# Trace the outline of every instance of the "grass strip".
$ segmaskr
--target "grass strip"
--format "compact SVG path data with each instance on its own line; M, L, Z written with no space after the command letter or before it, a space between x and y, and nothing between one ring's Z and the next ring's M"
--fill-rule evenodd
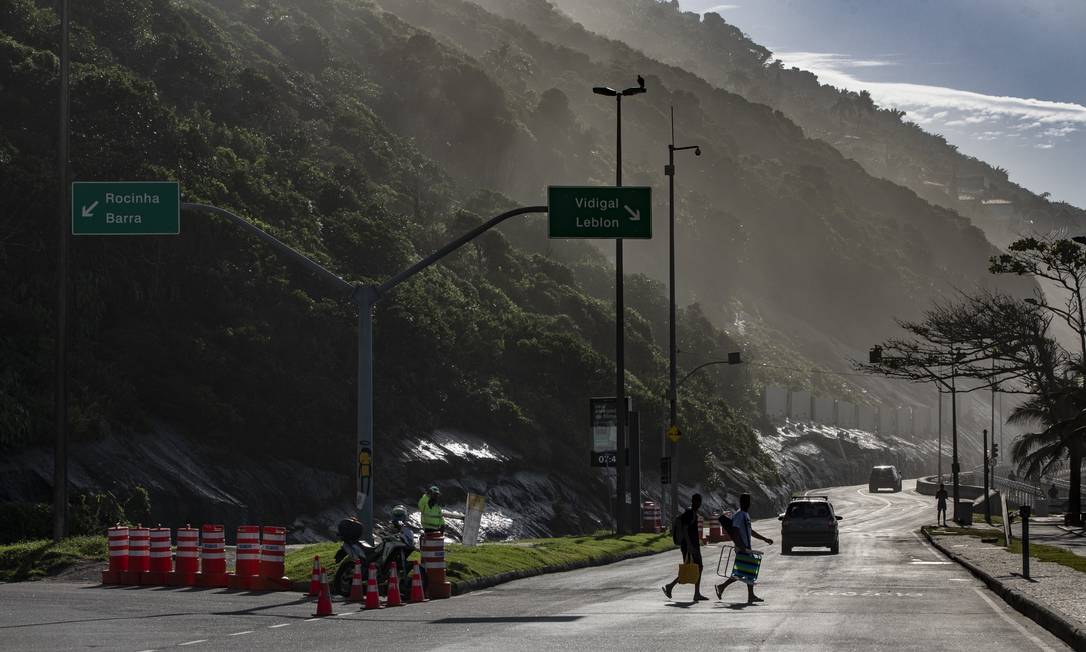
M1031 543L1029 547L1031 559L1059 564L1077 571L1086 572L1086 558L1065 549L1045 544ZM1006 548L1006 544L1002 530L947 527L933 528L925 526L926 530L934 536L971 536L975 538L996 538L995 545ZM1012 538L1011 545L1008 551L1020 556L1022 551L1021 539Z
M503 573L561 566L574 563L606 559L633 552L662 552L675 548L669 534L638 534L622 536L607 534L595 534L539 539L531 539L508 542L483 543L474 547L467 547L457 544L449 544L446 548L447 578L453 583L499 575ZM292 581L309 581L311 574L313 556L319 555L327 571L340 544L328 542L308 546L289 552L286 557L286 572Z
M67 538L56 544L49 540L33 540L0 546L0 581L9 582L41 579L62 570L75 563L83 561L107 561L107 539L103 536L80 536Z

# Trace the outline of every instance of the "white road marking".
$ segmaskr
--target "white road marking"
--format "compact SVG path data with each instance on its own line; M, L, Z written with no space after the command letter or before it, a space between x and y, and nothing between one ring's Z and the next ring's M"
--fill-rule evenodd
M915 532L912 532L912 536L925 548L930 551L933 556L938 560L944 560L943 556L928 542L922 537Z
M229 636L234 636L245 635L253 633L253 630L246 630L248 631L243 631L230 634Z
M986 590L976 587L973 589L1000 617L1013 626L1024 636L1036 645L1041 650L1052 652L1052 648L1048 646L1005 613L990 597L986 595Z
M290 623L282 623L280 624L272 625L267 628L279 628L289 626Z
M312 617L314 618L307 619L303 622L312 622L324 619L321 617Z
M209 640L207 639L199 639L201 640L196 640L182 643L178 644L179 648L181 646L186 646L193 645L201 643L206 642Z

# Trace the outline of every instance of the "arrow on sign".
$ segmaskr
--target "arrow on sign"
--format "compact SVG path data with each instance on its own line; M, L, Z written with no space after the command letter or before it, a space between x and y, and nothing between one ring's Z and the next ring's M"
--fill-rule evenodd
M624 205L625 210L629 213L631 221L638 221L641 219L639 210L635 210L631 209L628 205Z
M82 206L82 217L93 217L93 211L98 204L98 201L94 201L90 206Z

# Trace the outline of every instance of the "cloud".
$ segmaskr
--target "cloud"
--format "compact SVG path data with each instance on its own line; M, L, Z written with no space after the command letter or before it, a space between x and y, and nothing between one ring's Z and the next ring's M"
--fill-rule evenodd
M702 15L709 13L713 13L721 11L725 11L740 8L740 5L732 4L719 4L706 9L701 12Z
M1081 129L1086 129L1086 107L1075 103L992 95L946 87L898 82L868 82L856 78L848 69L868 67L866 60L858 62L842 54L809 52L779 52L775 54L788 66L794 66L811 71L824 83L855 92L867 90L880 106L897 108L906 111L909 119L925 127L943 126L966 129L980 125L1011 129L1024 134L1028 132L1045 139L1042 149L1052 148L1051 140L1064 138Z

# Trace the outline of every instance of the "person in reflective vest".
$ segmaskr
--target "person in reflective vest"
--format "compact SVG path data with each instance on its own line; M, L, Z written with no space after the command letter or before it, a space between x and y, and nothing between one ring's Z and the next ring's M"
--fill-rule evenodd
M440 503L441 495L439 487L435 486L431 486L428 491L423 494L418 504L422 528L426 533L437 532L444 532L445 523L442 509Z

